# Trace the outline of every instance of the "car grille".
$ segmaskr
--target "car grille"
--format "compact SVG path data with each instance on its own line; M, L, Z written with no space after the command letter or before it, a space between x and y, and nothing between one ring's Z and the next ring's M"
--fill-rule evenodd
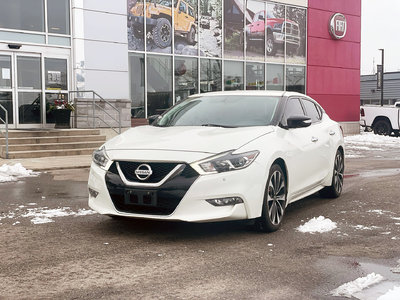
M128 180L132 182L151 183L156 183L164 179L179 163L156 163L140 162L118 161L119 165L124 175ZM139 180L136 176L135 171L141 164L145 164L149 165L152 170L152 173L148 179L144 180Z
M299 36L299 27L296 25L290 23L286 23L286 34L289 35Z
M151 187L147 188L142 186L137 188L125 185L118 173L115 162L106 174L106 184L112 201L116 209L121 212L140 214L165 215L172 214L194 181L198 178L199 174L187 164L183 164L183 168L176 174L170 178L159 187ZM161 174L169 173L179 163L148 163L152 168L154 173ZM135 170L136 163L139 165L143 163L126 162L130 169ZM147 181L139 181L142 183L151 183ZM123 169L128 173L129 168Z

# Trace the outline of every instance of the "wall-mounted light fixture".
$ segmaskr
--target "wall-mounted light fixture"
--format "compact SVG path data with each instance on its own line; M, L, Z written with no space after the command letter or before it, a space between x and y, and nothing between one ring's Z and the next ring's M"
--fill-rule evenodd
M19 49L23 46L21 44L8 44L9 49Z

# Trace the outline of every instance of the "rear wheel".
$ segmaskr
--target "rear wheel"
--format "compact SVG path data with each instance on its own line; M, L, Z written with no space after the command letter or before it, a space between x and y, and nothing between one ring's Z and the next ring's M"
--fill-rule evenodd
M287 199L287 194L286 179L281 167L277 164L275 164L271 167L264 196L262 211L262 216L256 220L256 228L261 231L268 232L272 232L277 230L280 228L285 211L286 207Z
M376 122L373 127L374 133L380 135L390 135L391 131L392 131L390 123L386 120L380 120Z
M343 186L344 172L344 157L343 153L339 150L337 150L335 157L332 182L331 186L326 187L320 191L320 195L323 197L328 198L335 198L339 197L342 191Z
M274 38L272 33L268 33L267 37L266 44L267 55L270 56L274 56L276 53L276 49L274 41Z

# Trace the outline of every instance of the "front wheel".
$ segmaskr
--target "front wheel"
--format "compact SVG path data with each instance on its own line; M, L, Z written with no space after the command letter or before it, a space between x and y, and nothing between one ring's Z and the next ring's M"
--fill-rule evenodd
M172 29L171 24L169 20L165 18L160 18L156 20L158 21L157 22L152 31L153 39L154 43L159 47L161 48L165 48L171 45L172 35Z
M337 150L335 157L333 172L332 184L330 186L326 187L320 191L320 195L323 197L328 198L336 198L340 196L342 191L343 186L344 174L344 157L343 153L339 150Z
M281 225L285 211L286 207L287 199L287 193L286 178L282 169L278 164L275 164L271 167L268 179L266 188L265 190L261 217L256 220L256 228L261 231L268 232L273 232L279 229Z

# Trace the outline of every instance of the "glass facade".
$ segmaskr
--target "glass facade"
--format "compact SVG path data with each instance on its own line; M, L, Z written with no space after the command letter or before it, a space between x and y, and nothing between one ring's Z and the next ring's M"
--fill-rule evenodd
M186 99L191 94L225 90L273 90L306 92L306 28L307 8L271 2L252 0L127 0L128 10L128 21L127 25L130 69L130 86L133 118L142 118L161 113L177 102Z
M51 44L61 46L70 46L70 0L0 0L0 40L39 44ZM62 37L63 34L67 37Z
M147 114L148 116L161 114L173 104L173 96L172 63L172 57L168 56L164 56L148 55L147 58Z

